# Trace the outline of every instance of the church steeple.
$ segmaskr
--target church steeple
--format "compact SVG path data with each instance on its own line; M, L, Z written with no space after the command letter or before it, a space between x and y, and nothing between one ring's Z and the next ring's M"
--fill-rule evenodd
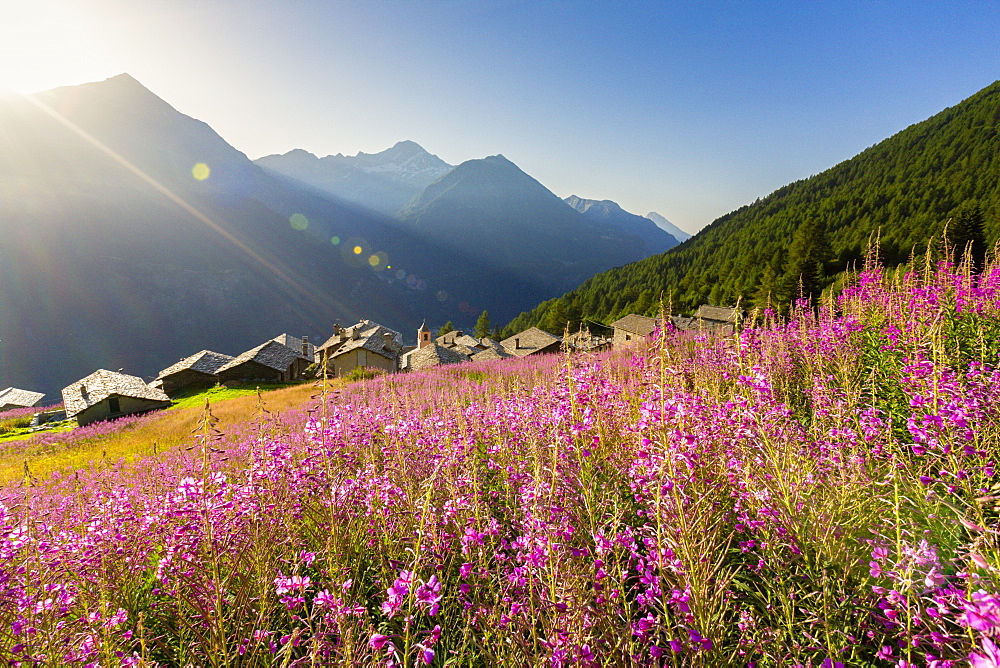
M418 330L418 335L417 339L418 343L418 349L421 349L432 344L431 331L427 327L425 320Z

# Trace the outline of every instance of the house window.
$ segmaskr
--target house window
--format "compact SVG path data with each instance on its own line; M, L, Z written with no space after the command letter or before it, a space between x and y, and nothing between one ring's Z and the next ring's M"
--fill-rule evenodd
M121 411L118 397L113 396L108 399L109 405L109 411L111 414L120 413Z
M625 340L627 341L631 341L632 338L630 334L626 334L625 336Z
M367 362L367 356L365 350L358 350L358 367L362 367L366 366Z

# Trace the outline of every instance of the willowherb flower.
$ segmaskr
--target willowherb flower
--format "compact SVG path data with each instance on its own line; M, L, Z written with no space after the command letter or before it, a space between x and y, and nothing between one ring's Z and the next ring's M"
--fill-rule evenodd
M981 639L982 646L980 650L969 654L969 664L971 668L1000 668L1000 649L988 638L985 637Z
M419 585L416 590L415 596L418 606L426 610L429 616L435 616L438 612L440 608L440 602L442 598L441 589L441 584L436 575L432 575L427 582Z
M1000 627L1000 600L996 595L980 590L972 594L972 600L963 602L964 611L959 621L968 627L988 635L996 635Z

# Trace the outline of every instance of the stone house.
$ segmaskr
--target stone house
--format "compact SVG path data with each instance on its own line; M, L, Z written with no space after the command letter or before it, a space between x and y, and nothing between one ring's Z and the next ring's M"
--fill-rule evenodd
M203 350L182 360L160 372L154 385L158 384L167 395L172 396L183 388L210 387L218 382L217 374L220 368L232 361L234 357L205 350Z
M20 408L34 407L39 406L45 395L42 393L19 389L13 387L9 387L0 391L0 412Z
M75 418L80 426L100 420L107 420L135 414L139 414L170 406L170 399L164 392L145 383L141 378L121 373L101 369L63 389L62 394L66 418Z
M281 383L301 379L306 369L312 364L312 360L302 356L301 351L296 351L272 339L263 344L245 352L218 368L216 374L219 383L233 382L246 383L256 382L263 383Z
M335 325L333 335L316 350L317 363L326 367L327 377L338 377L346 375L356 368L372 367L392 373L399 369L399 359L403 346L401 333L368 320L363 320L353 326L345 329Z
M694 321L693 328L702 329L709 329L721 334L733 334L737 329L744 310L734 307L718 307L706 305L701 305L693 316Z
M555 353L560 351L561 343L561 338L548 333L536 327L532 327L499 342L509 355L519 358L535 354Z
M612 346L616 348L634 343L645 339L653 334L660 327L660 320L635 314L630 314L610 324L613 329Z

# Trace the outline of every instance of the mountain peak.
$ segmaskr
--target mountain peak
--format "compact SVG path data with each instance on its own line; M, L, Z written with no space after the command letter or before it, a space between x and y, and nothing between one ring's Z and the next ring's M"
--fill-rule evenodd
M692 235L682 230L675 225L663 216L655 212L648 212L645 217L653 222L659 227L675 237L678 241L683 242L692 237Z
M426 152L426 150L419 144L411 140L401 140L392 146L391 150L401 150L421 152Z

